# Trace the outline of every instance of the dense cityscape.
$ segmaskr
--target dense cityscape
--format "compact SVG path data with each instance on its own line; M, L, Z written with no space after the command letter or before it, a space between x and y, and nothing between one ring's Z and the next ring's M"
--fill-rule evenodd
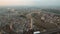
M0 8L0 34L33 34L33 32L38 31L40 31L42 33L49 31L53 31L54 33L50 32L45 34L60 34L60 31L58 32L54 32L54 29L57 30L55 29L60 29L60 9L53 9L49 8L48 10L48 8L44 9L38 8L31 8L33 7L29 8L25 8L19 7L21 8Z

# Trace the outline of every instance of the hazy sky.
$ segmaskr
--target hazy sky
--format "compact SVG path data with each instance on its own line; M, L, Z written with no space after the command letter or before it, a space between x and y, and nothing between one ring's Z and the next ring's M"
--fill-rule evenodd
M60 6L60 0L0 0L0 6L10 6L8 5L13 6Z

